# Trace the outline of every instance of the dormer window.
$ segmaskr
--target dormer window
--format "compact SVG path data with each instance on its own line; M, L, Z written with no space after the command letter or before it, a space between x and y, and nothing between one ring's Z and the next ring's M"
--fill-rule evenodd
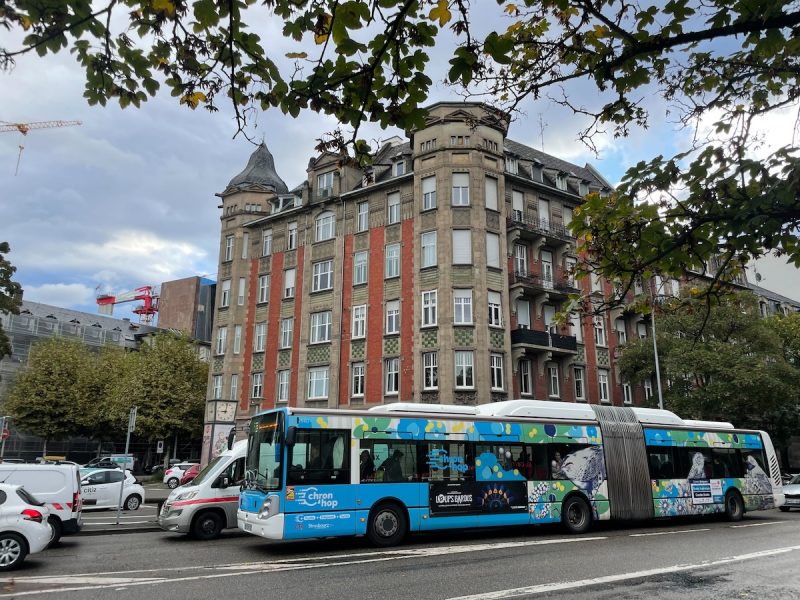
M400 176L406 173L406 160L399 160L394 163L394 176Z
M317 181L318 193L318 197L323 198L331 197L333 194L333 186L334 172L330 171L325 173L318 175Z
M513 157L506 157L505 164L505 169L507 173L514 174L518 174L518 160Z
M565 192L567 188L567 173L559 172L556 176L556 188Z
M583 197L584 196L586 196L589 192L589 182L586 180L582 180L579 185L579 195Z

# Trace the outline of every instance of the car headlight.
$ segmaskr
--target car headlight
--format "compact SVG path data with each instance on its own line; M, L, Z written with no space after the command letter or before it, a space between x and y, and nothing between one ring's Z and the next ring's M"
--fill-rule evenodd
M181 493L176 496L174 500L177 501L191 500L197 496L199 492L196 490L192 490L194 491L189 491Z

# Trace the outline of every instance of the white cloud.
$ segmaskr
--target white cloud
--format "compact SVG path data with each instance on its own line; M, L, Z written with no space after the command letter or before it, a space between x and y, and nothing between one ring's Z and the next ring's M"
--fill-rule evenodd
M53 283L36 286L24 286L24 299L32 301L67 308L75 308L91 304L94 300L94 289L86 285L74 283L69 284L61 283Z

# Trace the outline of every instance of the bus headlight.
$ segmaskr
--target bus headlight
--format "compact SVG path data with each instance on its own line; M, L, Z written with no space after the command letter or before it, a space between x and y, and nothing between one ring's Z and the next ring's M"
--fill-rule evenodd
M259 519L268 519L278 513L279 504L279 500L277 496L272 495L267 497L263 502L259 509L258 514Z

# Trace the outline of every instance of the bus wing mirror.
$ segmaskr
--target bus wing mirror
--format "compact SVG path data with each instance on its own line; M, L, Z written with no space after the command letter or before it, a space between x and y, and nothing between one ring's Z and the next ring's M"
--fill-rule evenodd
M295 426L290 426L287 432L285 441L286 445L290 447L294 445L296 441L296 432L297 430Z
M232 449L235 439L236 434L234 426L229 432L228 436L227 445L227 449L230 450Z

